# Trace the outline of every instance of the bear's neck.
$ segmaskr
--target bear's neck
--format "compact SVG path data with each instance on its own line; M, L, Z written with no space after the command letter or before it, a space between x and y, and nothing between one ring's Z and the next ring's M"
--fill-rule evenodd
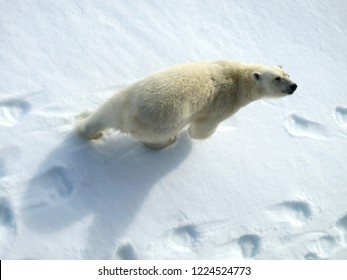
M262 98L262 92L259 92L258 87L257 87L255 82L252 77L253 73L256 69L255 65L251 64L249 64L240 71L240 75L238 78L238 90L240 94L238 94L238 101L239 105L243 107L252 102Z

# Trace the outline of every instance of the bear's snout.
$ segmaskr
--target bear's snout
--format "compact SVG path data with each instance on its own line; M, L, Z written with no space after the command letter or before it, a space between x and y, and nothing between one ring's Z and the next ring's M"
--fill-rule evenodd
M297 88L297 84L294 83L289 86L289 90L286 92L289 94L293 94L294 92Z
M290 87L293 92L296 90L297 86L298 85L294 83L294 85L293 83Z
M292 93L295 91L298 86L297 84L292 84L290 87L290 88L292 91Z

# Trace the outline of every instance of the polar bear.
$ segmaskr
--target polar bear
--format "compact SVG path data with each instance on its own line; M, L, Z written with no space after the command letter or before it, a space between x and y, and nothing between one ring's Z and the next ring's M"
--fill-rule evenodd
M178 65L165 69L132 84L115 94L92 114L78 122L77 129L82 135L89 139L96 139L102 136L102 131L106 129L115 129L121 132L130 134L150 148L157 149L162 149L172 144L181 130L187 126L190 137L194 139L205 139L213 134L220 122L233 115L241 108L253 101L266 97L280 97L292 94L298 86L289 79L289 75L280 66L276 67L245 63L227 60L208 62L197 62Z

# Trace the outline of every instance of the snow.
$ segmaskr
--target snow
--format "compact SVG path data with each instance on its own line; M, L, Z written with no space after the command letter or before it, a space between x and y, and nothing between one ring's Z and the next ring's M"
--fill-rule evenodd
M347 70L346 2L337 0L327 1L298 0L294 1L86 1L13 0L0 2L0 225L0 259L347 259L347 102L345 85ZM78 136L74 130L75 117L87 110L93 110L115 92L157 70L180 62L228 59L272 65L282 64L299 88L292 96L281 99L258 101L247 106L222 124L211 138L203 141L191 140L184 131L175 146L159 151L149 150L129 136L111 132L99 141L88 141Z

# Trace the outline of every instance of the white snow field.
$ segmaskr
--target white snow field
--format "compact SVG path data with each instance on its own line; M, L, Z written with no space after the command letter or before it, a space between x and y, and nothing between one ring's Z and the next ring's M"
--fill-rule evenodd
M239 0L235 1L166 1L0 0L0 259L347 259L347 24L347 2L342 0L320 1L316 0L276 1ZM206 141L191 140L184 131L175 145L160 151L150 150L129 136L110 131L101 140L87 141L74 132L75 116L89 110L93 110L118 90L158 70L175 64L219 59L228 59L271 65L281 64L299 86L293 96L254 102L220 125L216 133Z

